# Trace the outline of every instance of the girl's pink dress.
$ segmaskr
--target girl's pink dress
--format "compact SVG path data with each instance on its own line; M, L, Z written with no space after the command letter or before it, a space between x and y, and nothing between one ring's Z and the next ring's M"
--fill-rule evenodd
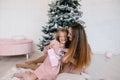
M59 72L60 68L60 61L57 66L52 66L50 61L50 57L48 55L47 57L44 61L34 72L35 75L36 73L36 77L37 76L39 80L43 80L41 79L45 80L43 79L48 80L55 80L56 77ZM53 40L50 45L54 50L56 54L57 53L59 49L59 42L55 40Z

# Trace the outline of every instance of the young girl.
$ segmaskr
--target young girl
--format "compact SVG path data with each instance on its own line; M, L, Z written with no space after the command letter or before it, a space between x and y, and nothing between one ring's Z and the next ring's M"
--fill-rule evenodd
M16 68L22 68L36 70L40 65L40 63L44 63L43 62L47 56L47 50L50 49L50 45L49 45L45 47L43 52L44 54L45 55L41 56L38 58L37 59L25 62L25 64L16 64ZM63 29L61 29L56 35L56 37L55 37L57 41L61 42L64 44L61 45L60 43L61 47L63 47L61 46L65 44L64 43L61 41L65 41L63 40L64 38L64 32L66 35L67 32L67 30ZM65 48L69 48L70 42L68 39L67 42L66 41L65 46L63 46ZM63 50L66 52L66 49ZM62 32L63 32L63 33L62 34ZM66 36L66 37L67 37L68 36Z
M48 55L50 56L47 56L43 63L32 73L32 72L15 73L14 76L18 78L23 78L25 80L37 80L35 79L44 80L42 79L49 80L54 80L59 72L60 68L61 61L60 63L59 58L60 60L62 55L63 57L64 53L59 50L62 49L62 51L67 52L67 48L66 50L65 46L67 39L67 31L66 29L62 29L57 33L56 37L57 38L50 43L50 48L53 50L48 50ZM55 51L53 52L51 54L51 51ZM54 54L53 55L53 56L50 55ZM54 60L56 61L53 61Z

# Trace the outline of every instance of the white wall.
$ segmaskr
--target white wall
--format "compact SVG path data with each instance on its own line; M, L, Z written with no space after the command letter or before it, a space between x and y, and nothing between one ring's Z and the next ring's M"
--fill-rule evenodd
M116 53L114 54L120 53L120 36L119 38L120 30L120 0L82 0L81 5L82 3L83 19L85 22L87 27L86 29L88 37L88 39L92 48L92 49L94 53L103 53L107 51L109 52Z
M85 21L87 27L86 29L89 41L91 46L94 53L105 53L103 52L109 51L115 53L119 53L120 51L120 36L119 38L120 31L119 33L120 27L120 15L119 17L120 11L120 0L82 0L80 3L82 4L83 18L82 20ZM28 38L33 39L35 43L38 43L40 41L38 40L41 36L41 28L40 26L44 25L48 20L47 11L49 8L48 3L49 3L54 0L0 0L0 38L10 38L13 36L19 35L23 35L27 37Z
M41 26L45 24L45 21L46 23L48 19L47 12L49 8L48 7L48 2L49 4L50 0L42 0L44 1L38 0L0 0L0 38L10 38L16 36L26 36L28 38L33 39L35 43L37 43L40 41L38 40L41 36L39 35L43 34L41 32Z

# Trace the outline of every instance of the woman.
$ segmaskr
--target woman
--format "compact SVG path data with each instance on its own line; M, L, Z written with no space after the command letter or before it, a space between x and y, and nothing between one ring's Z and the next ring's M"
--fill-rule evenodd
M68 30L68 35L69 39L71 42L69 49L69 51L67 52L62 60L64 64L62 72L72 73L79 74L82 72L84 72L84 69L90 65L91 59L91 50L87 40L86 34L84 28L81 24L77 23L75 24L70 26Z
M68 30L68 35L69 39L71 42L68 52L66 53L62 60L64 64L63 63L63 67L61 71L62 72L70 73L79 74L82 72L84 72L84 69L90 65L91 59L91 50L89 45L88 44L87 37L86 39L86 34L84 28L81 24L77 23L75 24L70 26ZM25 79L28 80L32 80L30 79ZM28 78L30 78L29 76ZM49 80L48 78L47 80Z

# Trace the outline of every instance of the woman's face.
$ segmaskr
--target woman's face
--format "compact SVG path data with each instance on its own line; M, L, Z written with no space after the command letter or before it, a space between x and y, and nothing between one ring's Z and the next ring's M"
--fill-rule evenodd
M63 32L60 32L59 35L59 39L60 43L65 44L67 40L67 33Z
M68 29L68 37L71 42L72 40L72 28L70 26Z

